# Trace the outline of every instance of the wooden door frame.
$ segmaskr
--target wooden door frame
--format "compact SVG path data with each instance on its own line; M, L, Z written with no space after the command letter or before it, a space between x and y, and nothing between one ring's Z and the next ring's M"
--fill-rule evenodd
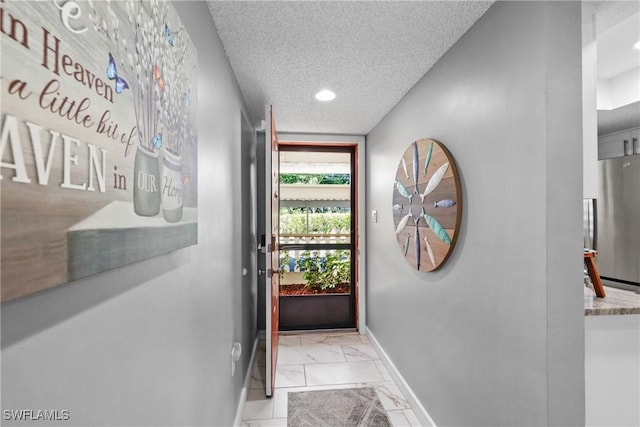
M278 133L278 145L293 146L324 146L328 147L345 146L354 147L354 175L356 182L354 190L355 195L354 232L355 236L354 246L356 265L354 274L356 283L355 288L356 299L355 312L356 329L362 333L365 333L366 305L366 290L365 240L366 231L365 226L365 194L364 190L365 180L365 136L283 133Z
M317 143L290 142L278 143L278 152L331 153L349 154L349 160L351 180L350 186L350 241L349 245L350 263L350 282L354 285L350 288L348 308L349 321L344 321L342 310L343 305L342 300L345 295L335 296L323 296L317 295L310 298L316 303L306 305L309 300L305 301L306 312L315 319L319 313L328 310L334 310L336 317L326 316L327 322L323 324L307 324L309 329L327 328L344 329L357 328L358 324L358 268L359 264L357 231L358 227L358 190L358 177L357 170L358 148L356 144L350 143L334 143L330 145ZM290 310L298 310L291 307L299 307L305 297L284 297ZM305 324L303 314L299 323L289 318L289 325L298 323L298 325ZM305 329L305 326L297 326L292 329ZM336 250L337 248L324 248L328 250ZM283 330L292 330L289 326ZM314 245L306 247L307 251ZM287 244L284 245L286 251Z

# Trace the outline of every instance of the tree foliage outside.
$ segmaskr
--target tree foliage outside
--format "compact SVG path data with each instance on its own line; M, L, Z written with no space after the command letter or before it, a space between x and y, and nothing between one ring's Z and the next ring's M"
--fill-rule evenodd
M351 180L350 174L296 174L280 173L280 184L309 184L313 185L322 184L350 184Z

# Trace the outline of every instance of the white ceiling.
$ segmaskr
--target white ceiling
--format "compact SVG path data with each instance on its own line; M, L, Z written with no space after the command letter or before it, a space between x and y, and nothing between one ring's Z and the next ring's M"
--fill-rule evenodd
M635 69L638 76L640 76L640 50L634 49L633 45L640 40L640 1L595 1L596 7L597 55L597 74L599 79L612 80ZM622 130L640 126L640 101L610 110L598 109L598 134L603 135Z
M428 1L392 2L368 1L360 2L326 1L207 1L210 11L254 123L258 124L264 117L264 104L273 104L279 131L352 134L363 135L368 133L386 114L491 5L493 1ZM325 87L338 94L334 101L322 103L314 99L314 94Z
M598 78L608 80L616 77L635 68L640 67L640 50L634 49L633 45L640 41L640 2L623 2L626 4L632 6L631 11L636 11L632 15L628 15L616 24L607 28L603 31L598 31L597 40L597 48ZM600 24L600 19L597 19L597 23Z

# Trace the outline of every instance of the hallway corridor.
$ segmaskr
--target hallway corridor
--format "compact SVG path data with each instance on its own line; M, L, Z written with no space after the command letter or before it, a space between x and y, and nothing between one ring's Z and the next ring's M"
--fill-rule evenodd
M311 332L294 335L281 335L279 340L278 359L274 396L270 399L265 397L265 345L263 340L259 345L242 423L242 427L287 427L287 401L289 392L360 387L371 387L375 388L393 426L420 426L419 421L398 388L381 360L366 336L353 332Z

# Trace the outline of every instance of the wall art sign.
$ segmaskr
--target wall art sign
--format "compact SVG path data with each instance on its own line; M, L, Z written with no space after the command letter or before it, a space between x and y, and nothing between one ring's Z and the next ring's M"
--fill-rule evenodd
M393 217L396 238L405 259L415 270L427 272L437 270L444 264L451 253L456 241L461 220L462 208L462 197L460 181L454 159L444 145L434 139L421 139L412 143L405 151L398 166L393 189Z
M2 121L0 150L2 302L197 243L197 139L195 123L196 109L197 53L176 12L168 2L155 0L98 1L97 0L0 1Z

